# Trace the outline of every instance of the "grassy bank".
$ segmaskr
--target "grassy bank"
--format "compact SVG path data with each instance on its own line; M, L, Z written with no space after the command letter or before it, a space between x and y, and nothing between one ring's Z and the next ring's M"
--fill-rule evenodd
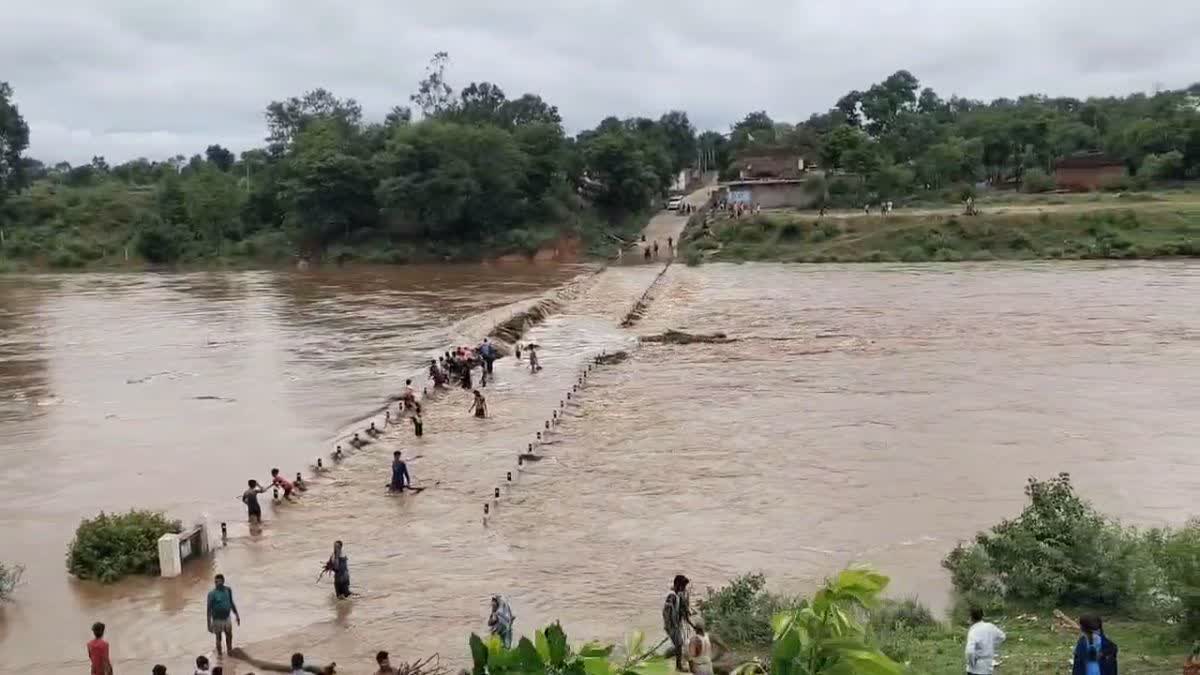
M931 261L1126 258L1200 256L1200 202L1133 201L1124 206L1116 202L1073 204L1060 208L1013 207L967 216L950 211L907 214L832 217L798 212L769 212L741 219L715 218L706 229L697 219L685 234L684 257L692 264L706 259L732 261L756 260L794 262L922 262Z
M866 642L903 667L904 672L934 675L962 674L964 667L964 642L969 622L957 619L942 622L916 600L884 601L859 614L859 622L866 634ZM727 667L755 658L770 664L773 645L771 618L807 605L808 598L781 596L766 591L762 575L750 574L738 577L719 589L713 589L698 603L708 628L733 652L720 660ZM1008 638L1000 651L1004 673L1044 673L1069 672L1078 632L1072 622L1086 611L1070 607L1059 610L1070 621L1056 620L1053 611L1043 608L1013 609L986 617L1004 630ZM1120 646L1124 668L1131 672L1178 672L1191 651L1191 642L1180 633L1179 627L1158 618L1136 618L1105 614L1105 633Z

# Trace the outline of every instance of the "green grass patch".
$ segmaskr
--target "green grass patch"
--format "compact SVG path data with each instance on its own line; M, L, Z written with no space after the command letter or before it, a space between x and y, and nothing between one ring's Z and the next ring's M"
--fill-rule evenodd
M712 257L717 260L740 260L876 262L894 260L903 262L1104 258L1114 259L1198 256L1200 237L1200 204L1158 201L1141 205L1121 204L1113 197L1112 208L991 213L974 216L952 215L904 215L814 219L795 212L775 213L741 221L720 219L713 224L711 237L702 237L705 248L724 247Z

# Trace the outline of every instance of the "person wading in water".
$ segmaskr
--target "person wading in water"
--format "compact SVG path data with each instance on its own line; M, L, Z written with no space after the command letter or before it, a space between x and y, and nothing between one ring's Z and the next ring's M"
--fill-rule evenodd
M267 489L260 486L256 480L250 479L248 482L248 488L240 498L246 506L248 511L248 517L251 524L261 524L262 516L261 508L257 496L262 493Z
M339 600L349 598L351 594L350 589L350 575L348 565L348 559L343 552L343 543L340 539L334 542L333 553L324 565L323 572L332 572L334 576L335 595Z
M391 481L389 485L389 489L397 492L401 492L407 487L411 487L411 479L408 472L406 464L401 458L401 452L396 450L393 454L392 473Z
M486 400L478 390L473 390L474 400L469 410L474 412L475 417L479 418L483 418L487 417L487 405Z

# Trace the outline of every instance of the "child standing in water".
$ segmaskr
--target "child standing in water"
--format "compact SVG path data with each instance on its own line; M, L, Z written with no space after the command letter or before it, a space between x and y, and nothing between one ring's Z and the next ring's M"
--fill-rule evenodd
M486 400L478 390L473 390L474 400L469 411L474 411L475 416L478 418L485 418L487 415L487 407Z
M530 368L531 372L536 372L541 369L535 346L531 344L528 347Z
M423 422L420 414L414 414L411 419L415 436L419 437L423 436Z

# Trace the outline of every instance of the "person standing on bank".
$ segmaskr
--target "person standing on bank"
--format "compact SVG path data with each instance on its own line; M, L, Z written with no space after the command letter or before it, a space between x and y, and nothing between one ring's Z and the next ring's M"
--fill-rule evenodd
M105 625L101 622L97 622L92 625L92 630L94 638L86 644L87 652L90 664L90 675L113 675L113 668L111 663L109 643L104 639Z
M683 662L687 647L691 620L690 598L687 588L690 579L683 575L676 575L673 581L672 590L667 594L662 611L664 629L673 646L677 671L684 671Z
M240 627L240 615L234 602L231 588L225 585L225 579L223 574L217 574L214 578L214 588L207 594L206 611L208 631L215 636L216 652L219 657L222 653L221 635L225 635L225 646L227 651L232 651L232 624L230 620L231 613Z
M977 608L971 608L970 613L971 625L968 631L965 645L966 671L969 675L993 675L998 647L1005 641L1006 637L1003 631L993 624L984 620L983 612Z
M1079 618L1079 625L1081 633L1074 650L1072 675L1118 675L1118 646L1104 634L1101 617L1094 615L1084 615Z

